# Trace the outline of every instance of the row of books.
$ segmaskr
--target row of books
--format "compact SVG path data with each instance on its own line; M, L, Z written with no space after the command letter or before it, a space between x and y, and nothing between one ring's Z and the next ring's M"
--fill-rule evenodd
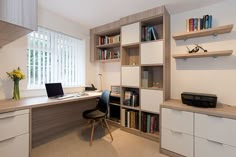
M123 104L127 106L131 106L134 107L139 106L139 98L137 97L139 97L138 93L137 93L134 91L125 91L124 94L124 99Z
M159 116L157 115L148 113L142 112L141 119L141 131L145 132L146 133L152 133L159 132Z
M124 121L122 125L126 127L131 128L139 129L139 115L138 111L129 110L125 109L122 109L122 113L121 113L123 117L122 118Z
M141 37L142 41L144 41L157 40L158 39L158 35L156 29L152 26L144 26L143 28L142 26L142 29L141 33L142 31Z
M204 15L203 18L191 18L186 20L186 31L188 32L201 30L206 29L212 28L212 15Z
M108 44L119 43L120 41L120 35L116 35L114 36L99 36L98 40L98 44L101 45Z
M116 50L110 50L104 49L106 50L99 49L98 52L98 60L114 59L120 58L120 51L118 50L114 51Z

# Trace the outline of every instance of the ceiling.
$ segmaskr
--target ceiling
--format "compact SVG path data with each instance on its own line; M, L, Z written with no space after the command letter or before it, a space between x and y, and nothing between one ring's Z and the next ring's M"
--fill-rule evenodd
M39 6L71 20L80 24L86 27L91 28L105 24L111 22L118 20L122 17L153 8L158 7L156 6L166 5L168 11L172 14L178 13L190 10L209 5L220 2L225 0L39 0Z

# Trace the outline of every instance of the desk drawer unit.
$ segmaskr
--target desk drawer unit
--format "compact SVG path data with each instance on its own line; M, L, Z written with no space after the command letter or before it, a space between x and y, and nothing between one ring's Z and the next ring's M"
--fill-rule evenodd
M17 111L4 113L0 114L0 156L3 157L28 157L29 155L29 110L20 110L22 111Z
M195 138L195 157L235 157L236 155L236 148L231 146L226 145L224 144L209 140L196 137Z
M3 157L28 157L29 155L29 133L14 137L1 141L0 142L0 156Z
M220 143L236 147L236 120L225 118L218 117L195 113L195 136Z
M166 128L174 131L181 132L186 134L193 135L193 114L192 112L188 112L176 110L172 109L162 108L162 128Z
M6 113L0 114L0 141L5 140L9 138L10 138L21 135L29 132L29 110L23 110L21 111L10 112Z

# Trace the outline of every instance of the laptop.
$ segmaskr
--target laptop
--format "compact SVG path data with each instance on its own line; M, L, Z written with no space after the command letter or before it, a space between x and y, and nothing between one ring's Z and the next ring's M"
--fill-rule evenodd
M59 99L63 99L70 98L75 96L74 94L66 95L65 95L63 91L62 84L60 83L46 83L45 85L47 93L48 98Z

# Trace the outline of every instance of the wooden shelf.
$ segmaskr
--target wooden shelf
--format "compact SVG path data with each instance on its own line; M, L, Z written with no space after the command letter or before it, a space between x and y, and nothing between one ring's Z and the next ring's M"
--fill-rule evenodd
M227 50L223 51L219 51L209 52L196 53L182 54L177 54L171 56L176 59L180 59L195 58L210 57L226 56L232 55L233 51L234 50Z
M108 48L119 47L120 46L120 42L118 43L107 44L101 45L97 45L96 48Z
M232 31L234 25L232 24L230 25L221 26L209 29L208 29L197 31L182 33L174 34L173 37L175 40L186 40L192 38L201 37L205 36L214 35L214 36L220 34L228 33Z
M116 103L111 103L110 101L110 105L120 106L120 104Z
M130 109L139 111L140 109L140 107L139 106L135 107L123 105L121 106L126 109Z
M120 62L120 58L115 58L117 59L113 59L99 60L96 61L103 63L116 62Z
M120 97L120 94L115 93L111 93L110 96L115 97Z

